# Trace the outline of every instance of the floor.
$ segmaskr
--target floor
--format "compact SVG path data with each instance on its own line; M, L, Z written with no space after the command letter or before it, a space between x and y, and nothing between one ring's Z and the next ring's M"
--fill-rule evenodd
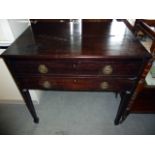
M145 134L149 135L155 134L155 115L151 114L130 114L126 120L121 124L117 126L114 125L114 120L119 103L120 98L115 98L115 94L106 92L105 93L99 92L70 92L44 91L42 94L41 100L39 105L36 105L36 109L38 114L40 118L40 124L34 124L32 119L25 105L18 104L12 105L0 104L0 134L31 135L65 135L125 135L141 135Z

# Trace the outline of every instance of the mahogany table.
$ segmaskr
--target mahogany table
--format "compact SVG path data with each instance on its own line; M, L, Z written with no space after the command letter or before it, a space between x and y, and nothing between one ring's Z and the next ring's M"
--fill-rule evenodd
M14 79L33 118L35 123L39 123L39 119L37 115L29 93L29 89L51 90L66 91L106 91L117 92L121 94L121 100L114 123L117 125L125 119L127 115L128 104L145 67L151 56L122 22L115 21L109 22L82 22L84 23L76 22L56 22L36 22L23 33L1 56L4 60Z

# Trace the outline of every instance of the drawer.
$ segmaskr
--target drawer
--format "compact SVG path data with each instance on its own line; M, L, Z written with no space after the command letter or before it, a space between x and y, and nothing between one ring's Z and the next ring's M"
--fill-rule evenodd
M90 77L92 78L84 77L80 78L74 77L53 77L55 78L47 77L33 77L29 78L18 78L19 83L19 85L20 83L22 88L35 89L42 89L61 90L86 90L91 91L89 90L100 91L118 91L129 90L133 88L134 82L127 79L115 78L98 78Z
M11 61L11 66L18 76L22 76L22 75L26 76L33 75L67 75L72 76L79 75L84 76L88 75L109 76L136 76L139 72L141 65L140 61L136 61L136 60L131 62L129 61L120 61L94 60L88 60L82 59L84 60L32 60L28 61L24 60L21 60Z

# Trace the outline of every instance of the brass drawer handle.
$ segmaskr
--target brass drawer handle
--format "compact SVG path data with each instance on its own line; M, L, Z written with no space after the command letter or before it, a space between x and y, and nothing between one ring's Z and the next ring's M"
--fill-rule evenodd
M42 85L43 85L44 88L49 88L47 89L51 88L51 83L48 81L44 81Z
M38 67L38 71L41 73L44 73L42 74L48 73L48 69L46 65L42 64L41 63Z
M108 89L109 87L109 86L108 82L104 82L106 81L102 82L100 86L102 90Z
M112 66L110 65L106 65L105 68L104 66L102 70L103 74L108 75L112 74L113 70Z

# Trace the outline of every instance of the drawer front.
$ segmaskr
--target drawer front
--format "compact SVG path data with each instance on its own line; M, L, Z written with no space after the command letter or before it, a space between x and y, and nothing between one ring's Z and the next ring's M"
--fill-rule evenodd
M55 78L47 77L40 77L42 78L37 77L33 77L31 78L18 78L19 83L23 88L34 89L41 89L60 90L84 90L105 91L118 91L129 90L133 88L134 82L126 79L114 78L86 78L68 77L53 77Z
M78 61L73 60L63 61L65 60L59 61L61 60L37 60L29 61L15 60L17 61L12 61L11 66L15 70L17 75L20 76L25 75L23 76L34 75L70 75L68 76L75 75L79 75L84 76L89 75L108 76L136 76L139 72L141 65L142 64L138 61L130 61L132 62L126 61L120 61L122 62L116 61L107 61L89 60L91 61L85 60L76 60Z

